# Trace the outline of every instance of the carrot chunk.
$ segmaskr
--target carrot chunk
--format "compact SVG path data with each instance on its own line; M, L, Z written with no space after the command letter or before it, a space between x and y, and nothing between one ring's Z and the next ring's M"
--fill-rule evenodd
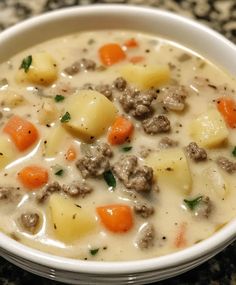
M132 211L130 207L126 205L118 204L112 204L114 205L101 206L96 209L99 216L103 225L109 230L116 233L121 233L129 231L132 228L133 224L133 220Z
M74 146L70 146L67 151L66 156L66 160L72 162L70 161L74 161L76 158L76 154L77 156L76 151L76 150Z
M236 103L233 99L229 98L221 98L217 100L217 105L218 109L224 118L226 122L230 128L236 128Z
M103 45L99 50L99 55L102 63L105 65L109 66L114 64L126 58L126 54L125 53L122 49L120 45L115 43L108 43L110 44Z
M37 166L29 166L24 168L18 173L18 177L21 183L27 188L32 188L30 189L38 188L42 186L48 182L48 172L45 168Z
M126 46L128 48L133 48L138 47L138 42L135 40L137 39L131 38L129 39L126 41L125 40L124 46Z
M174 244L177 248L180 248L186 246L187 241L186 240L186 227L188 225L184 222L185 223L181 223L175 239Z
M141 62L145 59L143 56L134 56L130 58L129 61L134 64Z
M3 130L3 131L9 135L16 146L20 151L23 151L30 147L31 145L35 143L38 138L38 132L34 125L30 122L16 115L11 117L5 126Z
M127 139L131 137L132 133L133 133L134 127L131 121L121 116L118 116L115 121L111 127L108 134L108 140L110 144L115 145L123 144Z

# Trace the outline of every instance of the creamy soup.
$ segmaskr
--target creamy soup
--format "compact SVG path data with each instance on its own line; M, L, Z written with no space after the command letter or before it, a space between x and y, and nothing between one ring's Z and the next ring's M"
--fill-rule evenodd
M209 237L236 216L236 131L236 117L235 80L215 65L191 50L171 41L153 36L129 31L113 30L78 33L51 40L23 51L0 65L0 101L1 105L0 158L0 196L1 230L14 239L28 246L57 255L87 260L136 260L168 254L196 244Z

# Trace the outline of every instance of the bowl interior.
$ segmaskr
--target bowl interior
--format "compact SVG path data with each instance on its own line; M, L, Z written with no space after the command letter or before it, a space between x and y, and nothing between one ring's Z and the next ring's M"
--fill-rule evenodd
M49 39L67 34L83 31L103 29L127 29L152 34L178 42L185 46L194 50L223 68L233 75L236 75L236 47L230 42L220 35L206 27L198 24L192 21L164 11L129 6L115 5L108 5L96 6L91 7L75 8L65 9L31 19L5 31L0 34L0 62L5 61L14 54L28 47ZM0 233L0 246L9 252L20 256L28 260L56 268L72 271L104 273L109 274L131 272L139 272L170 267L186 263L205 255L211 255L222 249L225 245L233 240L235 236L236 220L234 220L213 236L206 240L192 247L170 255L146 260L126 262L116 262L116 267L113 262L97 262L76 260L53 256L27 247L14 241Z

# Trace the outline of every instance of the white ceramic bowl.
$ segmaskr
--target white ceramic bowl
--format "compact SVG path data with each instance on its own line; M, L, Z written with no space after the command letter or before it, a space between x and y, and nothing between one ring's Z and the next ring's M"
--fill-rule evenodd
M73 8L61 10L30 19L5 31L0 34L0 63L23 49L48 39L79 31L101 29L128 29L152 34L171 39L193 49L236 76L236 47L219 34L195 22L170 13L158 10L128 6L108 5ZM210 258L220 251L234 240L236 236L236 219L209 238L193 246L176 253L152 259L126 262L98 262L77 260L55 256L27 247L0 233L0 252L2 256L11 262L29 271L45 277L73 284L143 284L160 280L182 273L196 266Z

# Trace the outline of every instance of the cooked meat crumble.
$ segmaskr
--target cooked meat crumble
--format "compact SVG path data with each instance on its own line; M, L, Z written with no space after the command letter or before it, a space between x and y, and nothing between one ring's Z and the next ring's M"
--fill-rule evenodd
M97 177L102 175L102 174L110 169L110 163L109 159L112 155L112 153L111 149L108 144L104 143L95 147L92 151L92 152L79 159L76 163L76 166L79 170L80 171L83 178L92 177Z
M186 147L186 150L188 154L191 159L197 162L199 161L203 161L207 159L207 153L205 149L201 148L196 144L198 143L192 142Z
M151 90L143 91L139 91L135 89L132 89L128 87L121 93L119 97L119 101L121 104L125 112L129 113L133 116L138 119L143 119L147 117L149 115L153 113L153 110L152 103L157 97L155 90L149 89Z
M153 225L149 223L147 223L140 231L138 234L137 238L137 242L136 242L139 248L143 250L154 246L155 234L155 230Z
M141 192L148 192L152 189L153 179L153 169L147 166L141 166L138 164L138 160L136 156L130 155L126 155L128 156L122 156L120 159L113 167L114 172L119 179L124 185L127 189L136 190L134 191Z
M175 86L169 86L163 89L163 103L165 107L171 110L176 111L182 111L185 107L185 101L188 95L188 93L185 87L183 86L173 85Z
M144 130L147 134L151 134L151 135L159 133L165 133L170 131L171 129L170 122L168 118L166 116L162 115L157 115L159 116L154 116L150 118L143 121L142 120L142 125Z
M236 163L231 161L225 157L221 156L219 158L218 156L217 162L218 166L230 174L234 173L236 170Z

